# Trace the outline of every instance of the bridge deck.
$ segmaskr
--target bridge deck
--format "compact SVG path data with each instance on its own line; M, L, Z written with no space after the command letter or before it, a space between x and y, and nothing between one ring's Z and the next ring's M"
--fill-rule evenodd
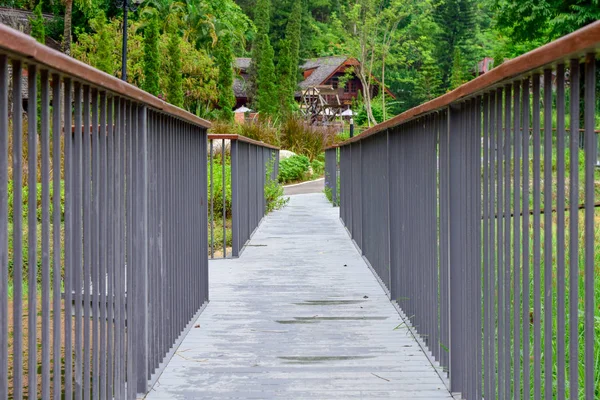
M148 395L147 399L234 398L329 399L338 398L450 399L449 392L353 245L338 218L338 212L327 203L322 193L293 196L287 207L266 217L239 259L210 262L211 301L185 339Z

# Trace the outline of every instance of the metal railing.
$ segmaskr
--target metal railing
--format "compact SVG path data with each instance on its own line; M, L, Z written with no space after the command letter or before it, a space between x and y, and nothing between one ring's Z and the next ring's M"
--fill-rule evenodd
M267 174L271 180L277 181L279 162L279 148L238 135L209 134L209 195L210 199L209 218L210 233L209 254L211 258L215 258L215 231L221 228L222 238L221 248L223 259L229 254L237 258L259 224L266 212L265 189ZM221 226L217 226L216 218L219 213L215 211L215 201L220 201ZM220 168L221 182L215 182L214 175L215 168ZM216 199L215 183L220 185L221 194L220 199ZM216 155L220 156L220 165L215 163L214 159ZM231 238L229 242L226 234L231 231ZM232 248L228 254L228 241ZM230 194L230 202L227 197L228 190ZM228 215L232 221L228 223Z
M338 166L339 152L337 146L333 146L325 150L325 189L328 193L328 197L330 195L333 206L339 206L339 196L338 192L339 188L339 175L338 171L339 165Z
M510 61L451 92L364 132L340 145L341 194L340 217L380 281L436 361L448 372L450 389L469 399L547 398L598 399L600 349L594 347L600 333L597 321L600 317L596 302L600 211L598 204L600 173L596 167L599 106L597 77L600 45L600 21L570 35ZM580 148L579 130L583 128L583 148Z
M208 299L207 196L206 166L207 122L119 80L39 44L31 38L0 24L0 398L135 398L138 393L145 393L160 367ZM23 106L23 82L27 84L26 111Z

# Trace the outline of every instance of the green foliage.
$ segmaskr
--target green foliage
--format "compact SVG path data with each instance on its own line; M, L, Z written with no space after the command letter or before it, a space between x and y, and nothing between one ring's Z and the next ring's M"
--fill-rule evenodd
M218 104L220 108L220 116L223 121L232 121L234 116L232 110L235 104L235 96L233 90L233 59L231 38L228 34L217 43L216 53L216 57L219 73L217 87L219 99Z
M302 7L300 0L294 0L291 13L288 19L287 23L285 39L280 42L280 47L277 67L278 71L278 77L280 104L280 113L284 115L289 115L295 106L295 92L298 84L299 68L299 54L300 46Z
M306 155L309 159L313 160L323 152L326 146L333 144L335 138L336 132L334 128L318 126L313 126L308 124L303 119L291 116L281 123L281 147L285 149L293 151L294 153Z
M113 73L115 66L115 59L111 48L110 33L104 13L100 12L95 18L92 24L99 36L96 58L96 68L108 73Z
M13 181L8 181L8 219L9 223L14 223L14 190ZM41 222L42 218L42 183L37 183L36 188L36 217L38 222ZM28 204L29 194L29 186L22 186L22 218L27 221L29 210ZM65 196L64 189L65 191L64 182L61 182L60 193L61 220L64 220L64 202ZM53 202L54 195L53 184L51 181L49 186L50 196L50 215L52 215L54 207Z
M273 156L268 162L266 166L265 185L264 189L264 193L266 205L266 212L267 214L275 210L277 210L285 206L289 202L289 198L284 198L284 191L282 186L277 179L272 179L273 172L275 160L275 156Z
M208 207L210 212L211 203L214 208L215 218L223 218L223 163L219 153L213 157L213 174L212 178L213 186L213 192L211 197L210 184L211 184L210 167L210 163L207 172ZM231 164L229 155L226 155L225 160L225 208L226 214L229 218L231 215Z
M257 31L252 47L252 59L249 71L249 82L248 95L251 102L256 109L264 115L269 116L274 116L278 111L278 99L274 61L275 54L269 39L270 17L270 0L258 0L256 6L257 10L254 21Z
M142 89L156 96L159 94L159 73L160 67L159 44L159 34L158 17L154 14L152 14L144 33L144 54L143 63L144 79Z
M295 155L286 159L280 160L279 167L279 177L278 175L279 182L284 183L307 180L310 176L310 162L308 157L303 155Z
M256 69L257 69L255 82L256 92L254 102L257 110L263 114L269 116L273 116L277 114L278 110L278 100L274 61L274 50L270 43L269 38L267 34L259 34L254 48L257 59Z
M33 14L33 18L30 18L31 30L31 36L35 39L40 43L45 44L46 31L45 28L45 20L42 14L42 9L43 1L40 1L34 9Z
M177 32L172 32L169 34L168 55L168 68L167 101L172 104L179 107L183 107L183 87L182 68L180 38Z
M312 173L313 171L313 176L321 176L324 174L325 166L325 162L318 159L314 159L311 163Z
M475 44L477 28L476 13L476 6L474 0L448 0L438 4L434 12L434 18L440 29L436 39L437 43L436 57L438 60L442 75L442 83L444 91L455 87L458 82L462 82L467 75L473 76L473 72L479 57Z

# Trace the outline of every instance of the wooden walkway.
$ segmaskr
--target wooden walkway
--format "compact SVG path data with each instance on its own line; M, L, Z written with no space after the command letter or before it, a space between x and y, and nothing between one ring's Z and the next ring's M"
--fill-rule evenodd
M197 321L148 395L147 399L355 399L391 398L398 399L451 399L449 392L350 240L338 217L338 209L332 208L321 193L293 196L287 207L266 217L239 259L214 261L210 265L210 303Z

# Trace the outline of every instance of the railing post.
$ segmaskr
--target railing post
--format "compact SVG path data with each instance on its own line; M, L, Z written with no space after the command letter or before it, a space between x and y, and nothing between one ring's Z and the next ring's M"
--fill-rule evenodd
M232 229L232 257L239 257L240 242L239 221L240 214L238 204L239 200L238 187L239 165L238 154L238 140L231 140L230 152L231 154L231 185Z
M135 197L135 202L137 210L136 215L138 219L134 224L135 230L135 250L138 254L137 277L137 289L135 294L137 301L136 323L137 359L137 393L146 393L148 380L148 259L148 155L147 106L139 106L138 111L138 117L137 143L134 147L137 152L135 159L138 164L137 170L138 174Z
M453 105L448 108L448 145L449 153L447 170L449 183L448 190L448 224L449 280L449 355L450 359L449 366L450 385L453 392L459 392L463 389L461 385L464 374L462 360L462 356L465 350L462 345L462 339L464 326L462 313L464 285L462 278L462 271L464 267L465 258L462 250L464 238L460 235L464 230L464 225L467 218L462 207L463 197L461 190L461 179L465 172L465 165L462 161L461 139L462 139L460 119L461 110L460 105Z

